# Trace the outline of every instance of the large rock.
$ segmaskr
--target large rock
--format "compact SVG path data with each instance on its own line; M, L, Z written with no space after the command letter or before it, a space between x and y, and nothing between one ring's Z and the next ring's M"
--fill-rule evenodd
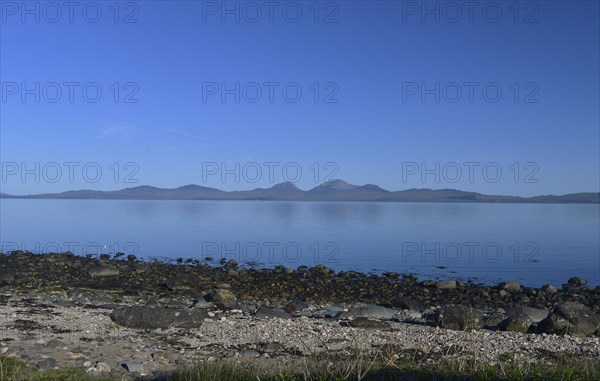
M211 294L212 302L216 305L221 308L230 309L236 308L237 304L237 298L230 290L226 289L217 289Z
M89 273L92 278L111 277L120 275L119 274L119 270L116 268L112 266L108 265L99 265L89 270Z
M600 330L600 316L595 313L585 305L575 302L564 302L556 304L546 319L541 321L538 326L541 331L546 333L567 334L578 336L588 336L592 335L598 330Z
M505 314L501 312L496 311L491 313L484 316L484 328L492 329L496 329L500 323L501 323L506 319L506 315Z
M539 323L549 315L549 311L544 310L526 306L521 306L514 308L509 308L507 311L507 317L516 317L523 314L528 316L532 323Z
M518 315L510 316L499 324L499 328L504 331L508 331L519 332L523 333L527 332L532 323L532 319L526 314L520 314Z
M470 307L459 305L449 305L441 308L436 315L436 321L437 325L443 328L455 330L466 330L479 329L483 327L483 312Z
M272 318L291 319L292 317L293 316L278 308L271 308L264 306L260 306L256 312L254 316L258 317Z
M349 310L350 314L356 318L361 317L367 318L386 319L392 319L394 316L394 310L382 306L370 304L352 306Z
M199 326L204 318L208 315L201 310L193 310L162 308L143 306L131 306L129 307L124 307L113 310L110 316L112 320L121 325L126 327L143 329L170 328L191 328Z
M587 285L588 281L579 277L572 277L568 279L568 283L571 284L576 287L580 287L586 285Z

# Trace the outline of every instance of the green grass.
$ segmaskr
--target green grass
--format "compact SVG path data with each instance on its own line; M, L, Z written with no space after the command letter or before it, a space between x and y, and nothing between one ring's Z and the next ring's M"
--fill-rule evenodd
M9 356L0 356L0 381L116 381L118 378L108 376L104 377L88 374L82 370L71 368L66 368L57 370L43 371L38 371L28 368L24 362Z
M64 369L54 370L43 372L39 372L33 373L23 380L32 381L113 381L120 380L120 378L108 376L100 376L88 374L81 370L72 368L66 368ZM21 378L16 380L21 381Z
M22 372L25 368L25 364L19 360L6 356L0 356L0 381L10 380L15 377Z
M541 365L533 363L525 364L505 359L494 365L480 363L475 358L455 359L436 359L421 351L406 350L400 351L391 351L379 352L374 356L359 352L346 354L328 353L317 356L295 358L285 363L278 358L266 359L219 360L212 362L202 362L194 366L180 369L167 377L167 381L210 381L217 380L240 381L281 381L304 380L327 381L360 380L461 381L490 381L494 380L527 381L600 381L600 360L588 358L573 358L559 357ZM5 356L0 356L0 381L115 381L123 379L121 375L103 376L87 374L82 370L69 368L45 372L29 369L21 361Z

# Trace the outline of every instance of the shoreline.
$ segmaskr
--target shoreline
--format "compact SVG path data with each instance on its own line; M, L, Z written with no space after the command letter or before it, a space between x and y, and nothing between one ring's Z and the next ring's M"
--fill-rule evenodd
M417 269L413 267L404 272L384 270L383 268L372 268L368 271L350 267L338 267L336 263L319 262L305 263L301 262L293 263L293 267L287 267L285 261L258 261L248 260L237 262L235 258L239 255L221 258L209 256L203 258L187 257L172 255L131 255L136 263L152 265L160 263L168 266L189 267L193 268L198 266L219 269L232 262L243 271L252 271L269 273L275 271L279 274L283 268L290 273L298 272L300 268L309 269L316 267L325 267L333 274L354 274L364 277L393 278L413 278L418 284L453 280L461 284L478 287L489 288L496 288L501 282L517 282L522 287L528 289L540 289L544 286L552 285L560 290L565 285L569 288L568 280L571 276L567 274L563 280L534 279L529 281L518 277L506 279L499 276L460 274L452 264L442 264L424 269ZM0 259L14 253L24 253L35 256L43 256L63 254L91 261L123 263L128 261L128 255L122 252L93 254L75 254L69 251L44 253L28 250L23 247L5 252L0 251ZM591 279L586 277L586 283L575 288L592 289L600 287L600 280Z
M137 293L171 293L192 296L204 295L220 283L228 284L231 289L243 295L242 300L251 300L257 295L283 300L285 296L296 300L308 300L320 302L348 302L353 301L380 304L390 304L390 300L398 296L409 296L436 304L463 304L467 297L470 306L477 308L523 305L539 308L548 307L560 301L578 300L600 314L600 285L590 285L587 280L574 276L566 275L563 284L546 284L539 287L531 287L514 280L506 279L495 284L478 282L476 277L448 277L432 279L413 273L402 273L377 270L368 272L351 270L334 270L322 264L311 266L301 265L294 269L280 264L273 266L253 266L249 263L237 263L234 259L206 257L202 260L190 258L153 257L146 259L121 253L79 256L69 252L39 254L21 250L16 250L9 253L0 252L0 286L25 286L46 287L55 285L96 289L123 290L135 288ZM306 282L325 284L328 288L306 288ZM90 273L103 268L109 268L108 272ZM274 280L279 288L268 287ZM171 280L175 280L176 285L167 284ZM255 282L249 285L248 279Z
M508 357L517 362L543 364L552 356L563 353L567 356L598 358L600 354L600 287L585 287L585 280L574 277L560 289L550 286L531 288L508 281L494 287L453 281L418 281L414 276L397 274L376 275L351 272L334 272L324 266L305 268L246 269L231 261L219 266L140 261L132 257L122 259L77 257L71 254L38 254L14 252L0 257L0 350L3 356L18 358L32 368L46 369L72 367L86 372L155 377L159 372L175 371L184 365L232 360L265 363L302 363L307 357L347 355L359 349L370 356L392 346L400 352L417 351L438 360L471 358L475 353L482 364L494 364Z
M243 202L278 202L287 203L291 202L310 203L387 203L395 204L400 203L468 204L500 204L504 205L508 204L513 205L523 204L530 205L600 205L600 201L529 201L531 200L517 201L483 200L370 200L316 199L312 200L308 199L289 199L251 198L244 199L238 198L233 198L229 199L225 198L219 199L204 198L180 199L158 198L112 198L100 197L96 198L58 197L38 197L34 195L9 195L5 196L0 196L0 200L35 200L80 201L143 201L154 202L158 201L181 202L194 202L198 201L207 202L230 202L234 201Z

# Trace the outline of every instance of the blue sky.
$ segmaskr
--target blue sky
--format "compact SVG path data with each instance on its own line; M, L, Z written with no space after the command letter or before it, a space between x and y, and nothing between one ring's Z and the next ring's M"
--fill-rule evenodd
M60 12L43 2L4 2L0 10L0 62L2 89L0 121L1 192L25 194L81 189L109 190L145 184L169 188L192 183L229 190L265 187L290 179L306 190L333 176L355 184L374 183L391 190L411 188L455 188L493 194L537 195L600 190L599 81L600 13L598 1L480 2L472 11L459 2L351 1L280 1L270 10L261 2L223 2L155 1L115 2L83 2L71 11L63 6Z

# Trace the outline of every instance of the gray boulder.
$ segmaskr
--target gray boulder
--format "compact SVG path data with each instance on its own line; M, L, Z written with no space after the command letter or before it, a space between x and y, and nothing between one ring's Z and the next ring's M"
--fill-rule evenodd
M600 316L584 305L576 302L563 302L555 305L547 318L541 321L538 326L541 331L547 333L564 334L568 334L576 336L590 336L600 329Z
M218 289L211 293L212 302L216 305L221 308L227 309L231 309L236 308L238 304L237 302L237 298L230 290L226 289Z
M508 331L519 332L523 333L527 332L532 323L532 319L526 314L521 314L510 316L499 324L499 328L504 331Z
M436 315L436 324L442 328L457 330L469 330L482 328L484 324L483 319L483 312L470 307L459 305L449 305L441 308Z
M495 312L488 314L484 317L484 327L490 329L494 329L498 327L498 325L506 319L506 315L503 313L496 311Z
M256 312L255 315L256 317L277 318L288 319L292 318L292 315L287 313L286 312L279 308L271 308L263 306L260 306Z
M509 308L507 311L507 316L513 318L523 314L528 316L531 320L531 323L538 323L545 319L549 315L549 311L532 307L522 306L514 308Z
M361 317L365 318L386 319L392 319L394 316L394 310L389 308L377 305L371 304L352 306L349 310L350 314L356 318Z
M580 287L588 284L588 281L579 277L572 277L568 279L568 283L576 287Z
M124 307L113 310L110 316L113 321L125 327L143 329L172 328L189 328L198 327L207 315L205 311L194 309L190 310L152 307L146 306L132 306L128 307Z

